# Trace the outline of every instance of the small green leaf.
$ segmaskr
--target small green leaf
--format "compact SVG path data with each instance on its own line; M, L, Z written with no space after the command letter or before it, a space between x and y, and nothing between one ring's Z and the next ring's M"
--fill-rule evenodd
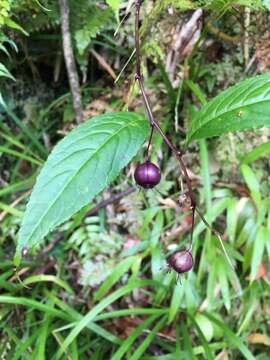
M229 239L232 244L234 242L236 233L238 216L237 211L237 201L235 198L231 198L229 201L228 207L227 210L227 230Z
M194 353L194 349L192 344L190 335L188 332L188 330L185 323L183 323L181 327L182 332L184 341L184 348L187 355L187 358L190 360L196 360L197 358Z
M137 360L141 359L146 350L147 350L152 342L156 337L158 332L164 327L166 320L167 317L165 315L164 318L163 316L149 333L146 337L140 344L129 359L132 360Z
M203 335L208 342L210 342L213 337L214 331L212 323L209 319L202 314L198 313L195 318L195 320L201 331L202 331Z
M25 213L22 226L19 233L16 256L14 261L17 266L20 261L20 255L23 248L30 248L40 243L45 236L58 225L67 220L89 202L112 181L116 178L122 168L130 162L141 146L149 130L148 122L139 115L127 112L121 113L110 113L98 116L82 124L57 144L45 164L38 177Z
M181 283L177 283L174 287L173 295L171 299L171 302L169 312L169 322L172 322L176 316L179 310L179 308L183 300L184 294L184 288Z
M10 18L6 18L5 21L5 25L6 25L11 28L17 30L21 31L25 36L26 36L30 35L18 24L11 19Z
M220 283L222 296L224 301L224 304L227 310L229 311L231 308L231 304L230 295L229 286L226 267L224 262L223 259L220 259L220 260L217 265L218 265L218 275Z
M111 7L115 14L117 19L119 19L119 14L120 4L120 0L106 0L107 4Z
M48 12L53 10L47 8L41 4L39 0L35 0L35 1L44 11L48 11Z
M138 337L142 335L144 330L150 326L152 322L158 318L158 315L152 315L145 320L140 323L129 335L123 342L116 352L114 354L111 359L112 360L121 360L125 354L133 344L136 340Z
M23 281L23 284L27 286L28 285L35 283L47 282L51 282L65 289L67 292L72 294L73 292L73 291L67 283L59 278L53 275L49 275L41 274L39 275L34 275L27 278Z
M268 73L244 80L221 93L204 106L196 114L188 131L187 139L189 143L191 140L211 137L220 135L228 132L239 131L258 128L263 126L270 127L270 119L269 115L270 109L270 71Z
M251 193L252 197L256 203L258 205L259 205L261 201L260 186L259 182L257 179L255 174L251 168L247 165L243 164L241 167L241 170L245 180Z
M233 331L224 323L208 313L205 312L204 315L208 317L211 321L223 330L225 336L226 336L231 347L233 346L237 348L244 356L245 359L250 360L256 360L256 359L249 350L244 344L239 337L235 335Z
M113 270L110 275L107 279L100 287L95 294L94 299L95 301L99 301L108 291L121 277L125 273L129 270L132 265L132 264L136 262L136 258L135 256L131 256L121 261Z
M269 233L268 229L264 227L260 227L258 231L253 245L253 249L251 263L251 278L253 281L256 277L257 271L258 273L259 265L261 264L263 256L265 246L269 237L268 238Z
M8 51L5 47L5 46L0 43L0 50L3 51L10 59L10 55Z
M214 359L211 348L210 349L209 343L211 340L213 336L213 326L209 319L205 317L205 316L201 314L197 314L195 318L195 320L189 313L189 317L194 325L197 331L198 337L204 349L205 355L207 359L208 360L214 360Z
M17 81L16 80L8 70L1 62L0 65L0 77L3 76L1 77L6 77L12 79L13 81Z
M252 163L253 162L259 158L266 155L270 150L270 141L268 141L260 145L245 155L241 158L241 162L244 164Z

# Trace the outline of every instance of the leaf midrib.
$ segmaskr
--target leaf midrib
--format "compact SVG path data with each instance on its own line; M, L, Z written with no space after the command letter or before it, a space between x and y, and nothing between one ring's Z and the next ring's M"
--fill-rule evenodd
M96 153L110 141L111 141L112 138L125 129L133 123L137 124L136 123L136 120L133 120L126 125L122 127L105 141L102 145L99 146L89 159L88 159L82 164L78 170L65 185L62 190L54 200L48 208L46 212L41 217L32 231L28 237L28 241L30 242L30 240L33 236L37 229L39 225L43 220L44 218L48 213L54 205L58 199L63 193L68 186L74 178L81 170L93 157ZM50 230L50 228L47 233L48 234Z
M196 129L189 138L189 139L193 139L192 138L196 133L198 131L201 129L211 121L212 121L216 118L223 116L228 113L232 111L243 109L251 106L257 104L265 102L270 101L270 97L267 99L266 99L259 101L240 106L234 107L227 111L217 113L214 117L212 117L206 122L201 126ZM199 116L199 112L198 115L196 116Z

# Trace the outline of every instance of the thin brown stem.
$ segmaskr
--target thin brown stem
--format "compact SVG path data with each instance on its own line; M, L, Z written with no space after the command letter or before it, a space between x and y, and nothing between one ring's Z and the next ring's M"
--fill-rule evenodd
M109 205L118 201L136 191L136 187L131 187L125 191L122 192L114 195L108 199L102 201L94 207L87 212L86 216L88 217L98 213L99 210Z
M187 169L183 160L181 151L178 150L163 131L154 116L151 109L147 95L145 90L143 77L141 73L141 63L140 40L140 11L142 3L142 0L136 0L135 7L136 5L135 28L135 37L136 59L136 80L138 81L141 92L143 99L147 112L152 129L151 130L150 140L147 149L147 153L148 153L154 129L156 129L159 133L165 142L171 150L178 161L182 172L186 182L187 188L188 189L186 193L190 200L190 206L192 213L191 233L190 240L190 244L189 248L192 248L193 235L195 223L195 213L197 213L205 225L216 235L220 242L223 251L228 261L233 269L233 266L227 253L223 243L221 235L214 229L211 226L202 214L197 208L196 198L192 186L191 180L188 174Z
M146 160L149 161L149 156L150 158L149 154L149 151L153 136L154 130L155 129L153 125L151 127L151 131L147 147L146 152Z
M192 188L192 184L190 179L180 151L176 148L167 136L163 131L155 118L152 112L150 104L145 90L143 77L141 73L141 62L140 39L140 12L142 0L136 0L136 5L135 28L135 37L136 59L136 80L138 81L141 92L143 99L147 112L150 123L152 127L150 139L152 138L153 129L155 129L159 132L162 137L164 141L172 151L174 155L178 161L182 172L186 181L188 192L187 192L190 199L192 212L192 221L191 238L190 242L192 243L193 232L194 228L194 220L196 205L196 199L195 194ZM147 150L147 153L149 149L150 141Z

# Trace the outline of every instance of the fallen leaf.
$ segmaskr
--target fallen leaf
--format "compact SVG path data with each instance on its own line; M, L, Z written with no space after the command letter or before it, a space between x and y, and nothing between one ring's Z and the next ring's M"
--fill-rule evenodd
M176 209L177 207L177 206L176 202L169 198L162 198L160 197L158 198L159 202L160 203L166 207L167 208Z
M215 360L229 360L229 357L227 351L224 350L218 354L215 358Z
M270 339L267 335L258 333L254 333L248 336L248 343L253 344L263 344L267 346L270 346Z

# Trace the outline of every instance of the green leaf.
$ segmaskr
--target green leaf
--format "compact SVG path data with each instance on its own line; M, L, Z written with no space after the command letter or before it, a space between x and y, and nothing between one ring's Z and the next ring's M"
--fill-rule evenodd
M118 349L111 359L112 360L121 360L125 354L130 348L136 340L138 337L142 335L144 330L149 328L152 322L158 318L158 315L152 315L145 320L140 323L129 335Z
M227 310L229 311L231 308L230 292L229 287L228 279L226 269L226 264L225 264L223 259L221 258L217 265L218 267L218 275L220 283L222 296L224 301L224 304Z
M237 202L236 198L231 198L228 205L227 212L227 227L228 237L231 243L233 243L235 239L236 232L237 226L237 220L238 216L237 211Z
M205 355L207 359L208 360L214 360L214 359L209 343L211 340L213 336L213 328L212 324L208 318L207 318L203 315L198 313L195 318L195 320L189 313L189 317L194 325L197 331L198 337L204 349Z
M90 44L92 38L96 37L96 36L102 29L108 25L112 16L112 12L110 8L106 9L101 9L97 6L91 5L87 10L87 21L81 23L77 23L80 25L74 31L75 42L79 55L83 55Z
M0 77L6 77L12 79L13 81L17 81L16 80L8 70L1 62L0 65Z
M106 0L106 3L111 7L115 14L118 20L119 16L120 2L120 0Z
M248 129L253 129L265 126L270 128L270 119L269 115L270 107L270 71L268 73L244 80L221 93L204 106L196 114L188 131L187 141L221 135L228 132L241 131Z
M135 256L131 256L121 261L113 270L110 275L97 291L94 296L94 301L99 301L108 291L121 277L125 273L129 270L133 263L135 263L137 259Z
M234 346L235 347L243 354L245 359L250 360L255 360L255 358L249 350L240 339L239 337L235 335L233 331L224 323L220 321L213 316L208 313L205 312L204 315L208 317L212 322L222 329L230 344L230 346Z
M48 158L38 178L27 207L19 234L15 263L20 263L20 255L23 248L30 248L40 243L45 236L58 225L69 219L75 213L88 203L112 181L116 178L122 168L128 164L140 148L149 130L148 122L135 113L124 112L122 113L109 113L95 117L81 125L58 143Z
M172 322L176 316L179 310L181 304L183 300L184 292L184 287L178 282L174 287L173 295L172 295L169 313L169 322Z
M187 355L187 358L191 360L196 360L197 358L194 353L194 348L191 342L190 333L189 335L188 330L185 324L183 322L182 327L182 332L184 340L184 348Z
M156 337L158 332L164 327L166 320L166 316L164 316L164 317L160 319L153 329L151 329L151 330L147 336L141 343L129 359L132 360L137 360L141 359L146 350L148 349L150 345Z
M176 359L180 359L181 354L180 341L180 329L178 324L176 322L176 345L175 343L176 347L176 352L175 350Z
M0 43L0 50L4 52L9 58L10 56L10 55L8 51L5 47L5 46Z
M40 3L39 0L35 0L35 1L38 5L39 6L45 11L49 11L48 12L53 10L47 8Z
M256 160L261 157L266 155L270 150L270 141L266 141L268 142L263 143L245 155L241 158L241 163L246 164L254 162Z
M26 36L30 35L18 24L9 18L6 18L5 21L5 25L6 25L11 28L17 30L21 31L25 36Z
M207 341L208 342L210 342L213 337L214 333L214 329L211 321L201 313L198 313L194 319L196 323L199 327L204 337ZM192 316L190 315L189 315L190 317Z
M66 320L70 320L69 316L62 311L60 311L46 304L43 304L42 302L23 297L18 297L6 295L0 295L0 304L8 304L25 306L31 308L33 308L39 311L44 312L57 318L57 317Z
M23 281L23 284L26 286L35 283L47 282L51 282L65 289L67 292L72 294L73 292L73 291L67 283L59 278L53 275L39 274L41 275L34 275L27 278Z
M247 165L243 164L241 167L241 170L245 180L251 193L252 197L258 206L261 204L260 184L255 174L251 168Z
M268 229L264 227L260 227L258 231L254 242L251 263L251 279L254 280L258 271L260 265L262 261L265 246L269 237L269 233Z

